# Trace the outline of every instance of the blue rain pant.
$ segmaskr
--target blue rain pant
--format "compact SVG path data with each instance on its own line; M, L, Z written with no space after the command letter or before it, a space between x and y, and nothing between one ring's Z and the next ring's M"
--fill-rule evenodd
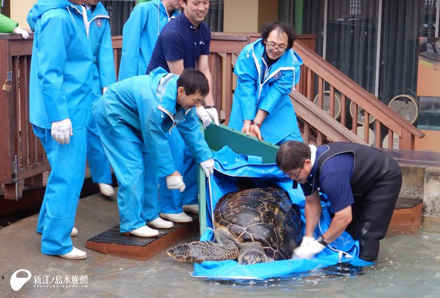
M44 199L40 211L37 227L37 232L42 234L41 243L41 253L49 255L62 255L70 252L73 248L70 235L74 224L75 216L85 174L86 152L86 128L76 129L74 131L69 144L61 145L54 140L51 135L51 130L33 126L35 135L39 138L46 152L51 168L51 172L48 179Z
M169 141L170 147L177 170L183 176L186 187L185 191L181 193L177 190L169 190L166 186L166 178L159 178L159 196L161 213L166 213L177 214L183 212L182 205L194 204L198 204L198 192L196 170L197 169L195 161L189 149L185 144L177 129L173 128L169 137Z
M96 183L112 184L111 170L110 163L104 151L98 131L95 119L93 117L87 129L87 158L93 182Z
M129 232L143 226L148 222L153 220L158 217L159 211L157 192L158 179L154 169L149 168L149 157L143 150L143 143L138 142L125 141L120 138L116 138L103 130L99 130L103 147L112 166L118 182L118 190L117 197L120 221L120 233Z

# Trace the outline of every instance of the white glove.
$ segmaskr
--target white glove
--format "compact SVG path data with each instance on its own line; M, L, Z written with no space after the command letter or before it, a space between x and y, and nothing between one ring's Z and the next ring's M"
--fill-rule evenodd
M166 179L167 188L170 189L177 189L181 192L183 192L185 190L186 186L184 182L183 181L183 177L179 175L180 176L167 176Z
M303 259L311 259L317 254L321 252L325 247L325 246L321 244L316 240L310 240L315 238L311 237L307 237L308 239L304 239L305 237L303 237L303 243L302 241L301 245L294 250L294 258Z
M206 112L208 113L210 118L214 123L214 124L218 126L219 125L219 121L217 109L214 107L209 107L211 108L206 108Z
M108 88L109 87L102 87L102 94L105 94L107 92Z
M29 37L29 33L25 30L17 26L17 27L14 28L13 31L14 34L21 34L21 35L23 39L27 39Z
M71 122L69 118L60 121L52 122L51 130L51 134L55 141L60 144L69 144L70 140L70 136L72 136L73 135L72 126Z
M209 114L206 109L202 106L200 106L196 108L196 113L197 117L201 120L205 129L207 128L212 121Z
M206 160L200 163L200 165L204 171L207 178L209 178L209 176L213 174L214 166L214 161L211 157L211 159Z
M316 240L315 239L314 237L304 236L303 236L302 240L301 245L307 245Z

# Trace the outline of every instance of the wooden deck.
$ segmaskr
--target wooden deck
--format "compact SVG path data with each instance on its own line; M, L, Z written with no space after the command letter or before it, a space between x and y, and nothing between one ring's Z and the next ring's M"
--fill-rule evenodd
M396 204L395 208L390 225L388 229L387 235L390 236L397 234L414 234L418 231L422 224L422 218L423 204L421 199L411 199L399 198Z

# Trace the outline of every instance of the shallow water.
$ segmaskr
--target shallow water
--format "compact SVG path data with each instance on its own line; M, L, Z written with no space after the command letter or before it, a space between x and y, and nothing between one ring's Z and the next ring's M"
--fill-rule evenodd
M29 285L19 293L3 292L0 285L0 297L161 297L194 297L252 297L320 297L440 297L440 221L434 225L424 226L414 235L400 234L386 237L381 243L381 248L378 260L373 266L358 268L340 265L322 269L306 274L299 274L281 278L275 278L262 281L220 281L191 277L190 274L193 270L193 264L173 261L164 251L146 261L133 260L95 253L91 253L91 258L83 262L63 263L59 269L55 264L41 264L40 270L33 269L33 274L79 274L88 276L88 288L37 288ZM46 261L52 259L43 256L39 256ZM194 237L183 242L196 239ZM53 258L52 262L59 261Z
M264 297L272 297L288 295L307 297L320 297L324 296L339 297L439 297L440 293L440 223L435 226L430 226L429 229L421 228L417 234L411 235L404 234L389 236L381 241L380 255L375 265L362 268L340 265L322 269L308 274L295 275L288 277L271 279L263 281L220 281L206 280L189 277L184 279L185 287L208 296L217 297L237 297L241 296ZM186 267L186 264L176 264L180 269L187 268L192 271L192 266ZM186 291L181 294L186 297L191 297L191 291ZM174 279L176 285L184 281Z

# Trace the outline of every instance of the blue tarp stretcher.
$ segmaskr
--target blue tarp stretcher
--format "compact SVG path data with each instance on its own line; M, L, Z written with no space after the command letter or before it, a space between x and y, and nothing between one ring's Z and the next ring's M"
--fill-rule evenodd
M214 153L215 167L214 175L207 181L206 196L207 209L206 220L207 228L201 237L201 241L215 241L212 226L212 216L213 207L222 196L230 192L237 191L239 187L263 187L276 186L288 192L292 202L300 207L304 234L305 221L304 210L305 198L300 187L292 189L292 181L281 172L274 163L265 163L257 156L237 154L225 145L221 150ZM291 275L297 273L302 273L326 267L340 263L348 263L355 266L362 266L374 264L359 259L359 243L352 238L348 233L345 232L314 258L310 260L300 259L291 259L251 265L239 265L236 260L218 261L207 261L200 264L195 264L192 276L206 278L230 280L236 279L245 280L258 280ZM325 196L321 194L322 214L320 222L315 232L315 237L325 232L331 221L331 210Z

